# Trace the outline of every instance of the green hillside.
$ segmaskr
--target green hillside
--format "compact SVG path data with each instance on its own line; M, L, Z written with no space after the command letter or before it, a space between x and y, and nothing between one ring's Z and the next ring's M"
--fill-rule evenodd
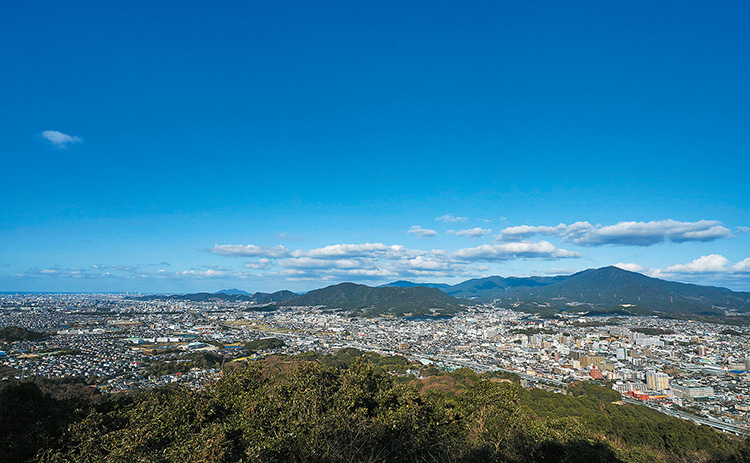
M724 315L724 309L745 310L750 309L750 293L733 292L728 289L666 281L613 267L586 270L566 277L557 282L548 285L532 288L519 288L509 291L505 296L497 298L504 302L523 301L527 302L550 303L562 307L567 303L573 302L589 304L593 307L608 307L621 304L632 304L651 311L667 313L683 313L709 315Z
M456 297L485 300L490 301L505 296L511 292L516 290L544 286L560 281L566 277L509 277L491 276L483 278L468 280L450 287L443 290L447 293Z
M667 416L646 407L618 404L619 393L592 383L572 384L564 394L521 388L516 377L491 372L479 375L465 368L448 373L410 363L406 359L368 354L350 349L327 355L312 354L295 357L275 357L251 363L226 374L219 382L199 391L175 386L144 391L102 396L74 380L0 381L0 460L11 462L198 463L287 462L306 463L391 462L477 463L481 462L640 463L650 462L693 463L748 462L749 442L718 433L707 427ZM406 373L421 368L420 377Z
M368 316L385 315L401 316L406 314L419 315L443 315L452 314L462 309L462 301L444 293L438 289L425 287L379 287L375 288L352 283L343 283L312 291L301 296L285 301L283 305L296 306L323 306L329 309L337 309L350 310L357 314Z

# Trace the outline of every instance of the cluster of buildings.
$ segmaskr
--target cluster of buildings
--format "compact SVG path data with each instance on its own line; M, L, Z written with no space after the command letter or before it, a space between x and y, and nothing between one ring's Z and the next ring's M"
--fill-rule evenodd
M185 351L211 350L229 360L242 356L241 347L247 341L267 337L281 338L286 345L277 351L290 354L307 351L329 352L344 347L401 355L426 365L434 364L447 368L466 366L481 371L500 369L518 373L528 386L562 389L566 383L593 379L607 381L628 400L633 400L662 409L721 420L740 430L748 421L750 406L750 347L747 342L749 328L649 317L585 317L580 314L544 319L492 305L477 306L451 317L360 318L343 311L322 310L318 307L289 307L265 312L246 302L145 301L117 295L0 295L0 326L18 326L54 334L42 341L7 343L0 348L6 354L0 364L15 369L16 375L81 376L104 390L113 391L176 383L200 387L221 376L220 369L192 370L178 375L148 376L146 367L156 360L176 362ZM68 349L58 356L54 349Z

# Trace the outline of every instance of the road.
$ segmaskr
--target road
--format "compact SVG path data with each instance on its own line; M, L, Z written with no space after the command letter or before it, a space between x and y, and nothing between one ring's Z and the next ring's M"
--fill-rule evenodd
M623 397L623 402L635 405L643 405L668 415L691 421L717 429L723 432L733 434L739 436L746 436L750 435L750 430L748 427L723 421L715 418L711 418L684 412L677 410L669 410L654 404L650 404L646 402L627 397Z

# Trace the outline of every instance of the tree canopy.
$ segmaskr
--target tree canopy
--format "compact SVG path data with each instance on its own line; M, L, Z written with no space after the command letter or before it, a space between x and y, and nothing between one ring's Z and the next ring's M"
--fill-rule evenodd
M747 462L748 447L743 441L640 407L614 404L611 390L587 383L571 386L568 394L556 394L538 389L524 390L512 375L479 374L463 369L433 377L390 373L380 365L397 365L407 360L350 350L328 356L272 357L250 363L229 373L205 391L173 386L113 395L92 395L85 385L8 381L0 383L0 454L9 461L60 462L381 462L633 462L658 461L683 462ZM453 385L454 391L424 386L434 379ZM66 394L54 393L64 385Z

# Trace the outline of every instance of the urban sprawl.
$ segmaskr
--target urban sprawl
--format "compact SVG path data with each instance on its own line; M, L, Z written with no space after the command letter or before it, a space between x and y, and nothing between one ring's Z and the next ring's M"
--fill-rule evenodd
M157 376L146 369L153 361L178 362L184 353L210 351L229 361L243 361L267 354L328 353L348 346L387 355L401 355L419 363L446 369L468 367L478 372L499 369L519 374L525 387L536 387L563 392L567 383L590 380L607 380L626 402L643 404L732 434L750 435L750 347L746 341L750 329L694 321L662 319L655 317L584 317L580 314L564 314L548 320L494 305L477 305L451 317L353 317L347 312L314 307L282 307L269 311L248 302L198 302L141 300L114 294L20 294L0 296L0 328L14 326L49 334L43 340L0 343L0 364L17 379L33 377L80 377L103 392L116 392L172 384L201 388L222 376L220 366ZM249 356L241 349L249 341L271 337L283 340L283 347ZM409 373L419 375L419 367Z

